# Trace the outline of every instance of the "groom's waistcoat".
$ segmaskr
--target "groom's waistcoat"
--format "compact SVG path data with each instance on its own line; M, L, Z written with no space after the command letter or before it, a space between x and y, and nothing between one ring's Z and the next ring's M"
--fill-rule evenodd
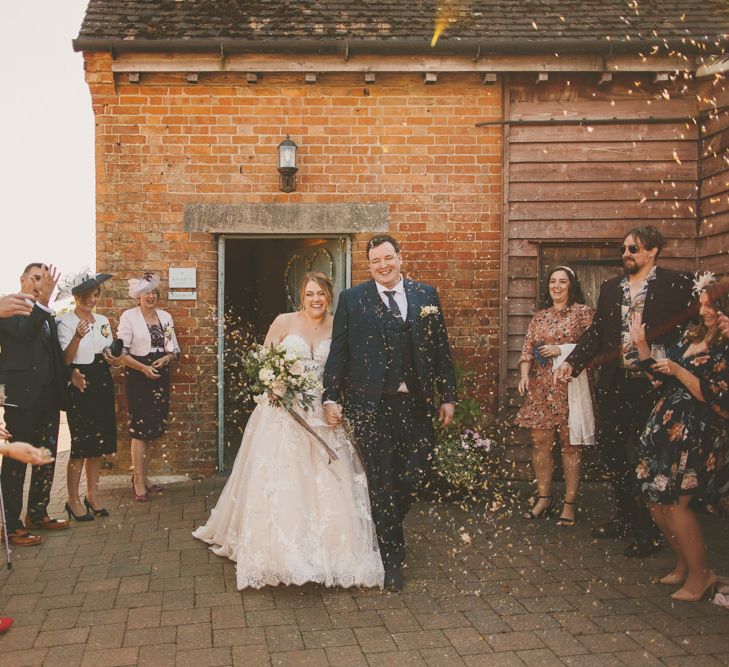
M413 347L411 332L411 326L409 322L404 322L388 310L384 318L384 326L383 330L388 356L383 392L388 393L395 393L404 381L411 393L421 393L417 373L415 369Z

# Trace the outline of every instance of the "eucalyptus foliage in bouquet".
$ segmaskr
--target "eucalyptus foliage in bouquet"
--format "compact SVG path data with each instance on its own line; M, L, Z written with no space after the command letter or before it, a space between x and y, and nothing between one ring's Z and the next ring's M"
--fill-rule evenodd
M321 392L321 386L315 371L307 369L305 362L295 353L280 346L270 346L256 345L247 353L246 370L249 381L249 389L256 403L268 402L272 406L286 408L289 412L296 406L306 411L310 409Z

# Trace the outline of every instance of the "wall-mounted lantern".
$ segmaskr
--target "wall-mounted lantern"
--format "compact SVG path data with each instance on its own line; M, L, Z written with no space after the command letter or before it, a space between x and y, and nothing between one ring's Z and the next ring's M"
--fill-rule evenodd
M290 138L288 134L285 140L280 143L278 147L279 155L279 165L278 170L280 174L280 190L283 192L293 192L296 188L296 173L298 169L296 165L296 154L297 146Z

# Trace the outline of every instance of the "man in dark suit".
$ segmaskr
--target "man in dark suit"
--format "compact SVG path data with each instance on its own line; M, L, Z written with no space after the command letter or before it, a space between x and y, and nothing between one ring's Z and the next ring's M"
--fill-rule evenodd
M327 423L337 425L345 414L367 472L372 510L385 570L385 586L390 590L401 591L404 581L402 571L405 548L403 521L427 475L435 437L433 423L435 390L439 399L438 415L441 425L446 426L453 418L456 397L455 378L444 320L436 290L431 286L403 278L401 274L402 261L397 241L389 235L380 235L368 240L367 252L372 280L341 292L334 320L332 343L324 374L324 407Z
M50 450L55 458L57 447L60 410L66 408L67 371L63 361L55 323L48 305L59 276L56 269L41 263L32 263L27 266L20 279L22 292L33 295L35 302L29 315L18 315L0 320L0 384L5 384L6 398L5 420L8 430L15 440L26 441ZM41 538L29 531L35 529L58 530L68 528L68 520L50 518L47 512L55 466L55 462L33 466L24 528L21 518L26 463L4 457L0 477L5 503L5 519L10 541L14 546L29 546L41 543Z
M640 314L645 325L648 343L666 349L676 342L684 326L694 312L691 279L685 274L656 266L656 260L664 244L663 236L652 225L634 228L625 238L621 249L625 275L608 280L602 285L592 325L582 336L574 350L556 372L557 379L566 381L577 375L587 366L600 366L600 375L597 389L599 401L599 442L617 502L617 516L607 523L593 530L593 537L606 538L633 537L633 541L624 552L626 556L639 557L648 555L660 547L659 533L642 501L636 494L634 466L631 462L631 447L637 440L657 399L648 376L635 365L638 356L629 334L628 325L633 314Z

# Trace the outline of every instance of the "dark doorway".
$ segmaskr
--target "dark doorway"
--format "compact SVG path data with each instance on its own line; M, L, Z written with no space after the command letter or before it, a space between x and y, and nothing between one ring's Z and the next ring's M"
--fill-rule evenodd
M225 312L223 348L224 380L224 429L222 463L223 470L231 468L239 447L243 431L254 405L248 393L245 366L246 353L254 343L262 343L272 322L278 314L295 310L298 306L298 282L306 270L322 271L333 277L336 295L346 286L348 241L345 237L329 238L306 237L302 238L225 238L224 285Z

